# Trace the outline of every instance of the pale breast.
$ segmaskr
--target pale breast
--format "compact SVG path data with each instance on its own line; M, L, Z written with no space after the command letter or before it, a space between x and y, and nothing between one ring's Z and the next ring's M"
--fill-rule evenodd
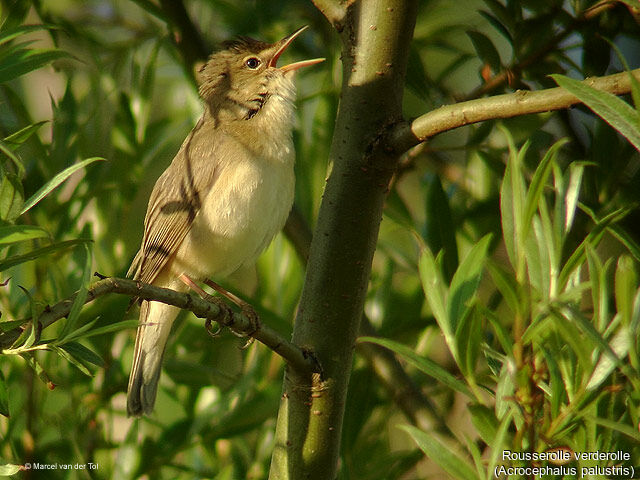
M217 278L229 275L244 265L252 264L284 225L292 204L294 195L293 146L289 143L285 149L280 148L277 157L254 156L254 152L245 151L220 165L213 186L203 200L202 208L194 220L190 230L177 252L173 268L196 278L212 277Z

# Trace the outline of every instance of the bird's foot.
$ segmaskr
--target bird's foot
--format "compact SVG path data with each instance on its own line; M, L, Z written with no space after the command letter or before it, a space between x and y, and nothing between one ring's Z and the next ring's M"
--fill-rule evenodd
M241 334L234 332L237 336L245 337L246 336L250 337L246 344L242 348L244 349L251 345L254 340L253 335L260 329L260 323L259 316L253 307L245 301L210 279L205 279L204 282L206 284L236 305L241 309L243 315L249 322L249 328L247 329Z
M220 309L219 318L216 322L218 326L216 330L213 330L211 317L205 320L205 328L211 337L215 338L219 336L222 330L221 326L227 326L233 323L233 312L229 305L220 298L214 297L206 292L199 286L186 274L181 274L179 279L194 291L202 298L207 301L215 304Z

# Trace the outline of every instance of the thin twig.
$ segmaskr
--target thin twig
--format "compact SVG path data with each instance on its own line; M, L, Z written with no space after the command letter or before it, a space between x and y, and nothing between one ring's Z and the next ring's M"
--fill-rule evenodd
M440 107L417 118L410 123L404 122L396 125L391 131L388 137L388 146L391 151L403 152L437 134L471 124L492 119L507 118L529 114L545 112L567 108L580 102L577 98L562 88L558 87L537 91L517 91L513 93L472 100ZM585 84L596 89L618 95L629 93L631 89L631 81L627 72L584 80ZM630 72L640 81L640 68Z

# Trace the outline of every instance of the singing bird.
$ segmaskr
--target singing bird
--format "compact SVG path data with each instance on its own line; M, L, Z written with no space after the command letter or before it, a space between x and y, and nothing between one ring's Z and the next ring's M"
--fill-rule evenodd
M292 138L295 92L293 76L298 69L318 63L325 59L312 59L277 67L278 58L306 26L272 44L245 37L224 44L223 50L213 54L199 71L200 84L199 92L204 108L202 116L187 137L170 165L158 179L152 191L145 218L142 244L127 274L138 281L186 292L191 284L209 278L223 278L246 266L253 264L284 224L293 202L295 153ZM159 302L142 300L127 398L128 415L139 416L153 411L166 342L179 309Z

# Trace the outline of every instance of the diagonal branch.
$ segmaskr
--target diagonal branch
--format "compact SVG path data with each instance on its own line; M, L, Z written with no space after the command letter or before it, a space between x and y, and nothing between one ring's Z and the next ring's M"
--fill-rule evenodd
M166 15L176 34L173 39L182 57L188 71L192 73L194 64L198 61L206 59L210 52L198 29L189 16L184 4L181 0L161 0L160 3L162 10Z
M463 126L487 120L513 117L522 115L545 112L567 108L580 102L577 98L562 88L559 87L537 91L517 91L513 93L472 100L444 106L420 116L409 123L405 122L398 124L392 129L387 138L389 149L396 152L403 152L437 134ZM590 87L617 95L625 94L631 92L631 81L628 71L616 74L584 80L584 83ZM640 82L640 68L630 71Z
M234 313L230 318L226 318L225 312L216 303L208 301L193 295L155 286L132 280L113 277L107 277L89 286L85 304L99 297L111 293L116 293L146 300L158 301L190 311L198 317L217 322L221 325L227 327L236 334L244 336L249 336L259 341L278 354L295 370L308 374L320 372L320 368L314 358L302 349L287 340L277 332L261 322L256 325L253 320L242 314ZM75 294L46 309L38 318L41 329L46 327L69 314L77 294ZM20 335L21 329L19 328L1 335L0 346L8 346Z

